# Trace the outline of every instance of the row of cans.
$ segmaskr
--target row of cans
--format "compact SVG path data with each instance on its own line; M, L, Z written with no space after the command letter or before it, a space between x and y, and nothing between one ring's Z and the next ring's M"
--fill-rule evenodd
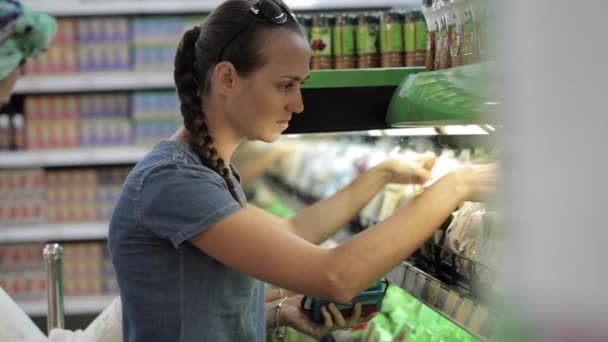
M122 185L130 169L129 167L110 167L106 168L63 170L50 170L45 173L42 169L22 170L0 170L0 224L6 226L13 226L23 224L56 223L108 221L122 189Z
M64 255L63 260L63 288L65 297L86 295L88 296L112 294L118 293L117 282L107 250L106 244L102 242L88 242L86 243L69 243L63 244ZM32 244L26 244L4 245L0 246L0 286L12 297L18 300L33 300L46 298L46 277L42 252L44 245L36 243Z
M311 69L341 69L416 66L425 66L427 35L426 23L422 11L392 11L374 13L347 13L334 15L322 14L317 14L313 16L299 16L299 20L307 32L312 51Z

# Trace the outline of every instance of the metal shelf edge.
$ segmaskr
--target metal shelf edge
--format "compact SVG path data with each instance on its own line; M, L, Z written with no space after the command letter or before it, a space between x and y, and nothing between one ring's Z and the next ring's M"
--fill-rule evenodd
M100 222L88 222L84 223L51 224L29 225L18 225L0 228L0 243L32 242L45 241L76 241L83 240L106 239L108 234L108 223Z
M420 270L411 264L404 262L401 266L403 269L401 282L396 282L407 292L452 322L484 342L489 340L497 318L496 314L489 310L483 305L468 297L461 294L454 290L449 288L433 277ZM393 276L392 280L397 280Z

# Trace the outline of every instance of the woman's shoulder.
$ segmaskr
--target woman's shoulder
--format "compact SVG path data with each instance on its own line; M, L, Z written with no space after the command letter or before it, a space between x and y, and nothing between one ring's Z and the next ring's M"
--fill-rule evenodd
M145 155L140 162L138 162L131 173L130 178L136 179L138 183L142 184L153 177L156 183L174 183L181 180L187 181L200 180L221 184L223 181L220 176L212 170L201 163L197 155L184 144L180 142L172 140L165 140L160 142Z

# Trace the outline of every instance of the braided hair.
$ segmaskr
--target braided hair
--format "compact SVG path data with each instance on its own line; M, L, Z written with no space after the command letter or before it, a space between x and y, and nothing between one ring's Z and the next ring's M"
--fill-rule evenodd
M190 133L190 145L204 164L224 179L233 198L238 201L241 207L245 207L231 174L230 166L219 156L207 126L202 104L202 97L209 89L210 80L209 73L216 64L222 61L230 61L240 75L246 76L264 65L265 59L260 49L265 31L280 28L288 29L304 36L302 29L298 23L290 17L287 23L278 26L260 18L253 18L246 30L241 29L245 16L251 15L249 11L255 0L227 0L215 9L199 27L195 27L185 32L177 49L174 65L174 78L180 103L180 108L186 130Z

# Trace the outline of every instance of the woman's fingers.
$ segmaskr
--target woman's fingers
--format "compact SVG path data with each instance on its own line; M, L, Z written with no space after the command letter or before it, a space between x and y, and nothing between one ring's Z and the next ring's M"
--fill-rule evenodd
M348 327L348 326L343 316L337 307L334 303L330 303L328 307L333 317L335 324L337 328L345 329L344 328Z

